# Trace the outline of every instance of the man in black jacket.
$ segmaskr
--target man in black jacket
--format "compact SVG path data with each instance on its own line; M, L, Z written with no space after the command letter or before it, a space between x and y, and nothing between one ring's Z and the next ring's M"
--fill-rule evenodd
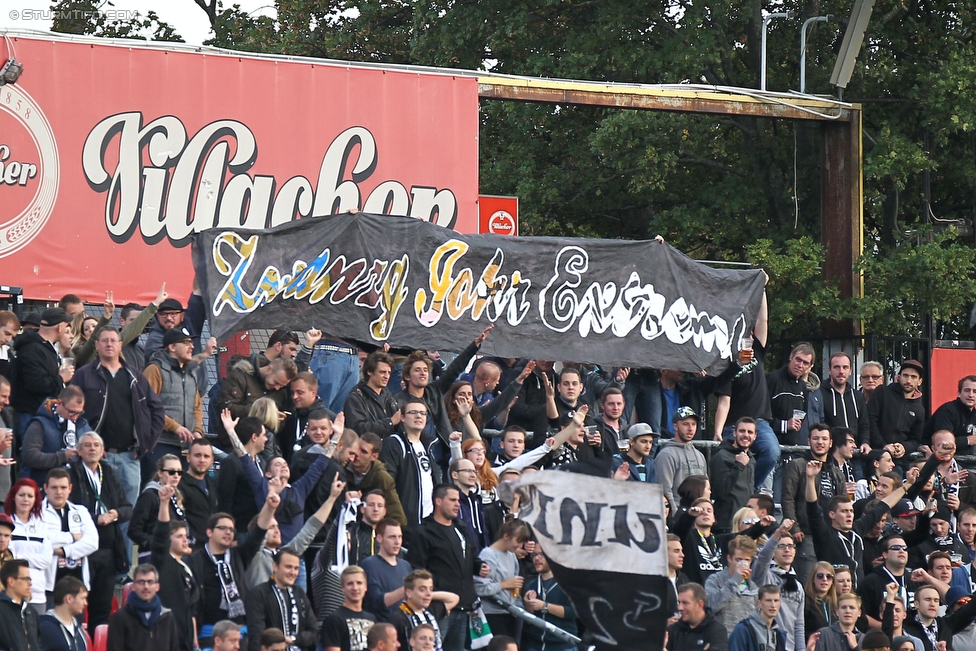
M798 435L802 425L802 419L794 417L796 411L806 412L808 389L803 377L812 367L815 360L815 352L810 344L805 342L796 345L792 350L786 365L766 375L772 418L771 423L781 444L795 446L798 442Z
M6 561L0 569L0 582L4 587L4 592L0 594L0 647L6 651L42 651L38 638L39 632L39 621L37 611L27 603L31 596L31 574L27 560L18 559Z
M946 651L953 651L953 636L967 627L976 616L976 592L972 597L969 603L945 616L938 616L941 600L939 591L935 586L925 585L916 590L916 617L905 618L903 629L905 633L916 637L922 641L923 649L917 651L938 651L938 647L932 644L929 632L940 643L944 643Z
M180 485L183 496L183 506L195 550L201 548L207 540L206 525L212 515L218 508L218 494L216 482L209 474L214 458L213 449L208 439L199 437L190 443L187 458L187 469ZM244 496L237 495L235 499L239 499Z
M465 646L465 639L468 634L468 619L477 599L474 582L474 576L488 577L489 567L479 560L474 545L470 544L465 525L457 520L460 507L460 493L456 486L448 485L438 485L433 492L434 509L432 514L411 531L409 551L407 557L412 567L427 569L433 575L435 590L451 592L459 596L460 602L441 626L444 651L461 651Z
M64 385L73 378L74 367L60 368L60 354L57 348L64 338L70 336L71 318L60 307L44 310L40 320L41 324L38 330L26 329L14 339L11 346L17 356L12 367L11 383L12 387L11 405L18 415L18 435L22 435L28 424L44 401L49 398L56 398Z
M134 504L138 498L141 485L140 460L154 448L162 433L165 419L165 408L141 371L130 366L120 356L122 344L119 331L107 325L95 333L96 360L78 369L71 383L80 387L85 395L85 416L89 423L102 437L105 448L105 461L113 469L129 503ZM125 539L127 556L131 556L132 543ZM123 535L127 533L127 524L122 526Z
M346 399L344 409L347 426L360 434L370 432L378 435L384 438L394 432L402 417L395 399L387 387L394 362L393 357L384 351L374 351L366 359L362 367L362 380ZM400 387L394 387L398 392Z
M272 578L266 583L260 584L249 591L246 600L249 651L260 651L259 635L267 628L278 628L284 632L289 647L309 651L314 650L319 639L316 619L310 602L304 591L295 584L300 570L300 559L297 553L287 547L279 550L274 557Z
M923 437L925 444L931 446L932 435L941 430L946 430L952 432L956 440L956 455L971 455L976 445L976 391L976 375L970 375L958 380L958 395L957 399L942 404L934 413L931 419L926 422L925 433Z
M237 624L245 624L245 602L248 591L245 579L245 571L251 560L260 549L276 508L280 503L278 492L283 485L276 479L269 483L268 496L259 514L257 525L240 545L233 546L235 535L235 525L233 517L226 513L215 513L208 523L206 532L208 540L206 545L189 556L186 562L201 587L201 598L197 616L197 623L201 646L209 646L211 640L213 625L226 618Z
M921 443L925 419L925 412L921 397L922 374L924 369L918 361L906 360L902 365L894 383L887 385L876 390L868 404L868 410L871 426L871 447L875 449L884 448L890 452L897 465L907 467L909 455L917 450Z
M756 424L754 418L742 417L736 422L733 437L722 442L710 460L709 468L716 514L715 533L726 533L731 531L732 519L735 512L746 505L753 492L756 461L751 451L751 447L756 437Z
M667 651L728 651L728 632L722 624L715 619L706 607L706 594L703 587L696 583L687 583L678 588L678 609L681 619L668 627L668 641L666 647Z
M134 571L133 588L123 606L113 614L109 621L107 649L111 651L179 651L179 635L173 611L163 606L158 595L159 590L158 571L151 564L138 565Z
M91 578L90 583L88 626L90 635L94 636L94 630L98 625L107 623L110 614L116 574L128 572L130 559L126 554L125 539L120 524L131 519L132 507L112 467L101 460L104 452L104 443L97 433L90 431L81 435L78 443L79 455L68 464L72 489L70 501L87 508L97 527L99 538L99 548L88 557Z
M857 433L857 441L862 453L867 454L870 450L870 422L868 416L866 402L862 393L851 386L848 381L852 372L852 359L846 352L835 352L830 356L828 369L829 381L821 386L820 390L824 412L824 422L831 427L846 427Z
M409 526L416 525L431 513L434 503L429 499L430 491L441 479L441 471L434 458L434 448L439 439L435 436L426 434L424 427L429 417L428 404L421 399L412 397L401 404L404 434L397 433L385 438L379 459L384 463L389 474L394 480L397 492Z
M827 463L833 439L829 428L823 422L810 425L809 436L809 451L792 459L784 468L782 490L782 507L783 517L795 522L792 532L797 544L797 554L794 566L800 579L804 583L817 559L813 544L812 534L806 509L806 463L812 460L821 462L820 474L813 480L823 510L834 495L846 490L846 478L841 474L839 465Z

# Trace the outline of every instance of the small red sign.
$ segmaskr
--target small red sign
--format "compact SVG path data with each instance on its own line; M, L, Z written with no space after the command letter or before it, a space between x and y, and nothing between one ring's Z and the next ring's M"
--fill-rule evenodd
M514 236L518 235L518 197L508 197L480 195L479 200L480 226L479 233L484 234Z

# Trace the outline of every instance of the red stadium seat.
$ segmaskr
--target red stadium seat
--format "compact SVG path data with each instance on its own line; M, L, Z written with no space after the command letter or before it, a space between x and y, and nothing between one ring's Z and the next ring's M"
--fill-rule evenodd
M94 651L92 641L87 631L87 628L83 626L82 630L86 644L86 648L90 651Z
M125 584L123 588L122 601L119 607L124 606L128 599L129 594L132 590L134 583L130 582Z
M94 644L91 651L106 651L107 647L108 624L103 624L96 627L95 632Z

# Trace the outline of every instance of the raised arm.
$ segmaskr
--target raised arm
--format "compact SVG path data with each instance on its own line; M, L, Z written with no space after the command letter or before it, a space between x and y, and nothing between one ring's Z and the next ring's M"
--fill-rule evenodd
M436 382L436 387L442 394L446 394L452 384L466 367L494 327L494 325L490 325L475 338L473 342L466 347L452 362L444 371Z
M757 318L754 330L754 337L762 346L766 346L768 335L768 305L766 293L764 291L760 308Z
M525 366L519 375L502 391L500 395L487 404L481 407L482 419L482 427L484 427L494 419L511 407L521 391L524 382L536 367L536 361L530 360Z
M338 497L344 491L346 484L337 472L333 480L329 496L308 520L302 528L287 545L301 555L305 552L327 520Z

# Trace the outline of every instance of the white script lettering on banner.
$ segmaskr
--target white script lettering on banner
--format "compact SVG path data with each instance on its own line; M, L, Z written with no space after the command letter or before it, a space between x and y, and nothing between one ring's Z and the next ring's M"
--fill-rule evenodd
M284 181L275 195L278 180L273 176L247 173L258 160L258 143L248 126L235 120L217 120L206 125L190 138L183 123L175 116L162 116L143 126L142 112L127 112L104 118L91 130L84 144L82 162L86 179L93 189L106 194L104 215L107 232L118 244L128 241L138 229L146 242L152 244L166 238L175 246L186 246L194 234L213 227L258 229L275 226L306 217L343 213L353 209L413 217L445 227L453 227L458 215L457 199L452 190L419 185L408 188L396 180L383 181L363 200L361 185L373 174L379 153L374 136L365 127L348 127L330 143L322 159L316 185L300 174ZM114 138L118 137L117 156L107 155ZM109 171L106 160L118 159L116 166Z

